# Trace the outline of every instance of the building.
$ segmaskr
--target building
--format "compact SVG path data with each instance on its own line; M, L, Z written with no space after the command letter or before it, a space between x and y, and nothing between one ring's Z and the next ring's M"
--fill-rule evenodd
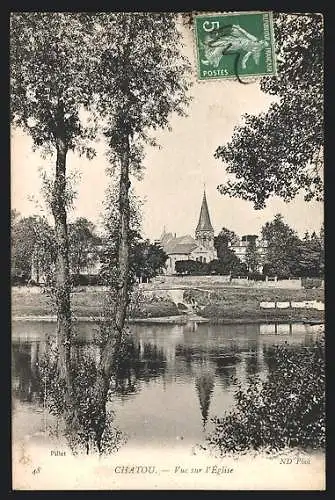
M267 247L267 243L265 240L259 239L257 235L244 235L236 244L232 245L229 243L228 245L234 252L239 259L242 263L246 263L246 254L248 245L253 242L255 243L255 247L259 256L260 263L259 264L258 272L262 272L264 263L266 261Z
M217 253L214 247L214 230L211 223L205 190L204 192L200 211L199 220L195 232L195 239L190 235L177 237L171 233L166 233L164 229L160 239L156 242L161 246L168 256L165 274L175 274L175 262L183 260L193 260L205 263L217 259Z

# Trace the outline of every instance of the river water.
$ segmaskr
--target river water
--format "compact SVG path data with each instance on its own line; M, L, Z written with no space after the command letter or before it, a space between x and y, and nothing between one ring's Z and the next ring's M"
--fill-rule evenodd
M134 447L165 446L171 448L183 446L189 447L201 442L212 426L211 418L221 416L232 407L234 391L238 383L246 384L248 378L258 375L265 379L271 367L270 347L286 342L300 350L314 339L311 328L303 324L260 325L256 324L221 325L198 324L191 322L185 325L135 324L130 327L137 347L135 359L131 360L130 369L113 386L114 393L112 406L115 413L115 425L127 435L128 441ZM45 351L47 336L55 334L55 324L48 322L34 322L14 321L12 327L12 387L13 395L14 437L23 438L26 434L38 431L41 424L41 411L36 402L38 387L36 367L39 359ZM94 354L97 347L93 345L94 327L92 323L81 323L77 325L78 331L78 349L89 350Z

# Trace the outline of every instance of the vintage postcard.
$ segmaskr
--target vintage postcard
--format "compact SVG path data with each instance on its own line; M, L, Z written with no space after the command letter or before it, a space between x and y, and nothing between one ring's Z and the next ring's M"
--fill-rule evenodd
M10 12L10 26L12 374L12 490L325 490L326 431L325 377L323 174L323 17L316 13L252 12Z

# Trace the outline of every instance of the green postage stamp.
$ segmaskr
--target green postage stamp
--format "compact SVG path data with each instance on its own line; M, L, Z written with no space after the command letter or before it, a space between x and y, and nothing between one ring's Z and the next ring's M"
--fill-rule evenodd
M197 72L200 80L236 78L242 82L244 77L276 75L276 64L272 17L272 12L236 12L236 13L201 15L195 16L195 23L197 58Z

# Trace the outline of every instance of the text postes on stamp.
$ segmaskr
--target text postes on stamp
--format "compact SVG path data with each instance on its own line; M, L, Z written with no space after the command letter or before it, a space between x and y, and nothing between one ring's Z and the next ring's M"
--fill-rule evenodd
M272 12L258 12L236 13L195 16L195 23L197 58L197 68L198 78L202 80L235 78L242 79L246 77L276 75L276 64L272 17Z

